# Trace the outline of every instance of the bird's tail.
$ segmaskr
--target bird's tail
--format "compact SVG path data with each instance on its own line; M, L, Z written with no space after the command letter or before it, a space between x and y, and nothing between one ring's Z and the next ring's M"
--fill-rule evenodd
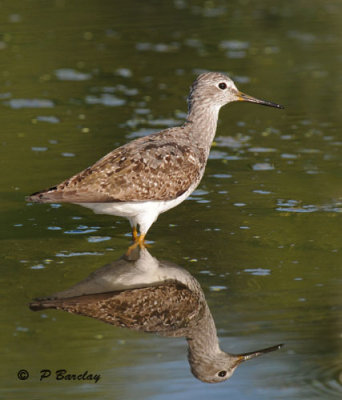
M40 311L46 309L56 309L60 306L60 302L62 302L58 299L50 299L46 298L48 299L35 299L30 303L29 304L29 308L33 311Z
M37 192L34 193L29 196L28 196L24 199L28 202L45 203L50 203L57 202L61 201L61 197L57 190L56 186L48 189Z

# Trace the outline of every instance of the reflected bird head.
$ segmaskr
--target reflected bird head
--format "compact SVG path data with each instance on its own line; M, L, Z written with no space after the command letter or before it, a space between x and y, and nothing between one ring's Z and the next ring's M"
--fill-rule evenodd
M267 353L280 349L284 345L281 344L252 352L235 355L219 351L209 356L206 354L193 354L189 351L189 361L193 375L200 380L207 383L217 383L225 381L229 379L239 365L243 362Z

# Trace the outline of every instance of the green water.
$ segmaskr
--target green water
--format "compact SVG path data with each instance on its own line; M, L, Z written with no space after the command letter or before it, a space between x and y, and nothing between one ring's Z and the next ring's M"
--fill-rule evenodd
M179 399L336 399L342 397L341 246L342 87L341 70L342 4L337 0L284 2L264 1L148 1L60 0L52 1L14 0L0 2L1 207L2 272L1 277L1 397L8 399ZM183 122L186 109L185 97L194 78L204 70L227 72L244 93L286 105L285 111L249 104L232 104L222 109L214 147L201 185L188 201L160 217L149 232L152 255L187 268L201 284L216 323L222 349L238 353L285 342L285 348L241 366L228 382L216 385L202 384L191 375L186 358L186 341L132 332L86 318L55 311L32 313L27 305L31 299L65 289L103 265L118 258L129 245L129 223L75 206L30 205L24 202L25 195L54 184L83 169L114 148L138 136ZM39 370L64 368L73 373L94 372L102 375L99 383L39 381ZM21 382L16 375L21 368L29 371L30 378Z

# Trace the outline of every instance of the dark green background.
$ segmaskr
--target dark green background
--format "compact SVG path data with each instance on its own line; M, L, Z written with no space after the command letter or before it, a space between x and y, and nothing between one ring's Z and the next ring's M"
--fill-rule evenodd
M13 0L0 2L1 240L2 249L1 278L1 397L8 399L191 399L338 399L342 391L341 255L342 63L342 4L339 0L317 1L197 1ZM24 202L25 195L58 182L83 169L114 148L139 135L182 123L186 110L186 95L195 76L204 69L229 73L243 92L286 105L284 111L248 104L232 104L222 109L216 139L204 178L197 192L185 203L161 216L149 232L148 239L153 242L152 254L185 267L200 281L215 319L222 348L232 352L243 352L282 342L287 344L282 350L241 366L230 381L215 386L195 381L187 365L185 341L132 332L61 312L32 313L27 306L30 299L63 289L80 280L99 267L118 258L129 244L129 222L75 206L30 205ZM102 374L99 384L39 382L39 371L45 368ZM24 382L16 378L18 369L29 369L30 379ZM115 105L118 97L123 105Z

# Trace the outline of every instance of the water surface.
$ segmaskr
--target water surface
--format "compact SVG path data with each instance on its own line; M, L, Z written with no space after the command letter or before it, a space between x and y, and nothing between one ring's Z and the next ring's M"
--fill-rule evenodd
M226 398L237 399L338 399L342 394L341 251L341 218L342 202L341 175L342 144L341 129L341 4L336 0L276 4L272 1L184 1L156 2L124 1L14 1L0 4L2 33L0 38L1 70L0 105L2 109L1 154L2 177L1 198L3 264L1 282L2 313L1 396L16 399L59 398L110 399L117 398L169 399L181 396L188 399ZM186 111L186 98L189 86L198 73L209 70L228 72L243 92L286 105L284 111L248 104L233 104L221 109L217 134L205 175L197 191L185 203L161 216L148 233L155 257L170 260L190 271L202 286L217 327L222 347L232 352L247 351L285 342L284 349L243 365L228 382L211 386L194 379L187 365L184 340L129 331L65 313L32 313L27 305L31 299L65 289L103 265L121 256L129 243L129 226L126 220L93 214L90 210L70 205L26 205L24 195L54 184L83 169L114 148L134 138L183 122ZM99 383L39 381L39 370L46 368L100 373L103 377ZM28 381L18 381L17 372L22 368L31 372Z

